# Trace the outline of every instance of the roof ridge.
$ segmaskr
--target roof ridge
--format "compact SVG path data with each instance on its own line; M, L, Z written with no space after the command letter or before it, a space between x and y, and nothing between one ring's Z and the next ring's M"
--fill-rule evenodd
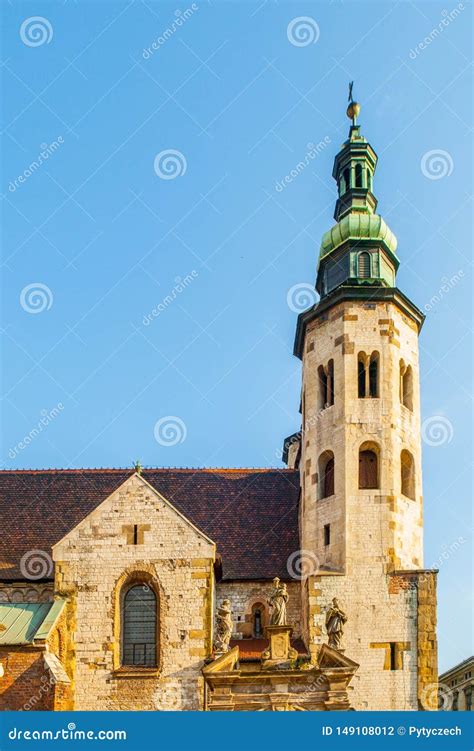
M297 471L284 467L143 467L142 472L154 472L158 471L163 472L234 472L238 473L245 472L293 472ZM82 468L55 468L33 469L0 469L0 474L34 474L75 473L87 473L85 472L99 473L130 472L132 475L136 469L128 467L93 467L91 468L86 467Z

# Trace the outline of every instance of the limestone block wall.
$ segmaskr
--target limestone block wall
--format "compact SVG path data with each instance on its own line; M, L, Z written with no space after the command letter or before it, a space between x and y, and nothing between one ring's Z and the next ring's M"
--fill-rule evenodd
M264 626L269 623L269 609L267 601L273 587L272 582L264 581L260 582L220 582L216 586L217 607L221 604L224 599L230 599L234 628L233 638L240 638L252 636L252 607L258 603L264 605ZM301 637L301 604L302 600L299 581L286 582L289 596L287 607L288 624L293 627L293 637Z
M311 639L310 648L316 655L322 643L327 643L325 624L326 610L333 597L337 597L340 605L348 617L344 630L342 645L346 656L358 663L360 667L351 683L349 698L352 706L358 710L404 710L417 709L417 595L415 590L406 590L393 594L389 593L387 578L369 566L361 566L356 577L329 575L311 577L308 583ZM396 670L390 670L390 641L398 644L397 651L403 651L402 659Z
M302 497L300 527L303 548L316 556L321 575L308 578L307 606L304 610L303 632L315 657L322 642L327 640L324 622L326 608L333 597L338 597L349 618L345 629L344 646L347 656L361 665L352 683L353 704L356 709L416 709L418 690L418 603L416 590L389 590L390 572L402 569L416 570L422 567L422 493L420 415L418 365L418 333L416 325L391 302L341 302L308 327L303 358L303 425L301 473ZM358 398L358 352L377 353L379 361L378 398ZM375 446L379 455L379 482L377 489L359 489L359 447L366 442ZM335 464L333 495L320 499L321 477L317 459L325 452L333 452ZM334 364L334 405L323 408L317 369L331 360ZM405 448L414 458L415 494L413 500L401 493L401 452ZM412 366L413 384L412 411L400 402L400 363ZM330 525L330 545L325 544L324 525ZM396 669L390 669L390 660L396 663Z
M56 591L68 597L75 627L73 664L74 668L74 709L79 710L143 710L202 709L203 680L201 673L204 658L210 654L212 626L214 544L187 521L141 478L135 474L55 546L53 553L56 564ZM147 673L121 668L120 657L121 589L130 580L147 582L159 595L159 669ZM133 536L134 524L139 528Z
M377 529L367 531L382 541L388 568L418 568L422 566L422 493L418 346L416 325L392 303L354 303L343 302L313 322L307 331L303 361L303 434L301 478L304 495L304 516L302 520L302 547L314 551L324 566L344 571L347 556L352 557L350 529L357 516L376 495L385 506L382 517L377 519ZM358 398L357 364L359 352L379 354L379 398ZM379 492L358 490L359 461L359 447L365 442L377 444L379 451ZM328 499L318 500L318 489L321 480L318 459L323 453L331 451L335 456L335 493ZM334 363L334 405L321 409L318 367L327 364L331 359ZM401 493L401 450L408 450L414 458L415 482L415 497L411 500ZM409 410L400 400L400 360L413 369L413 409ZM323 531L325 524L331 524L331 541L329 546L324 546Z

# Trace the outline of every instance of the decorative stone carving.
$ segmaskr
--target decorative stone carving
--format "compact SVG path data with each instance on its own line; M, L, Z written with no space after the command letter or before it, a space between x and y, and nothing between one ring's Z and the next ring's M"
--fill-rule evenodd
M226 598L217 610L216 621L216 629L214 641L214 651L221 654L227 652L229 649L229 644L233 629L233 623L231 614L230 601Z
M341 647L341 642L343 634L343 626L347 620L347 616L340 608L337 598L333 598L332 603L327 610L325 623L328 636L328 645L333 648L339 650Z
M270 595L268 602L271 608L270 623L271 626L278 626L287 625L287 612L286 612L288 597L289 597L285 583L281 583L279 578L275 577L273 581L274 588Z

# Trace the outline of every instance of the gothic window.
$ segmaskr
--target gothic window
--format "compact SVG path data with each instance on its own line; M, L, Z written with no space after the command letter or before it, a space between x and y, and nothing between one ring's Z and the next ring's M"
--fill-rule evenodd
M318 368L319 395L318 404L319 410L322 410L334 404L334 361L331 359L326 367L321 364Z
M324 367L321 364L318 368L319 395L318 404L319 410L324 409L326 405L327 385L327 375Z
M358 163L355 168L355 187L362 187L362 166Z
M136 583L127 590L123 599L122 612L122 665L138 667L157 667L157 640L158 606L157 597L153 589L147 583Z
M365 353L361 352L358 356L358 397L363 399L366 395L366 357Z
M364 351L358 354L357 368L358 388L358 398L364 398L368 397L375 398L379 397L379 353L375 351L369 357Z
M263 638L264 634L264 607L262 603L257 603L252 606L252 633L255 638Z
M410 410L413 411L413 373L411 365L406 366L402 359L400 362L400 400L402 404Z
M379 361L378 352L373 352L370 358L369 367L369 395L374 398L378 397L378 379L379 381L378 371Z
M363 444L359 451L359 489L375 489L379 488L378 451L375 446Z
M358 256L358 278L371 278L371 258L370 253L366 252L361 252Z
M414 460L412 454L406 450L402 450L401 455L401 493L407 497L414 500L415 498L415 477Z
M334 495L334 475L335 469L334 456L331 451L326 451L319 457L318 464L319 486L319 500Z

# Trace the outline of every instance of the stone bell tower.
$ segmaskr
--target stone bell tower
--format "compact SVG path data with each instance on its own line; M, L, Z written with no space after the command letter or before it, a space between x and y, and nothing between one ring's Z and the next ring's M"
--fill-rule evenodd
M354 683L353 705L358 709L416 709L422 705L428 686L436 681L435 572L423 571L421 454L418 337L425 316L396 286L398 264L396 237L378 213L373 187L377 156L356 123L360 108L351 98L347 113L352 122L348 136L335 159L333 173L339 191L334 216L336 223L323 237L319 255L316 286L321 300L298 317L294 353L303 361L302 404L302 427L298 451L293 444L289 463L298 464L301 478L300 531L305 577L302 583L303 610L307 640L315 659L322 643L326 642L325 611L334 596L347 616L342 643L347 655L361 665Z

